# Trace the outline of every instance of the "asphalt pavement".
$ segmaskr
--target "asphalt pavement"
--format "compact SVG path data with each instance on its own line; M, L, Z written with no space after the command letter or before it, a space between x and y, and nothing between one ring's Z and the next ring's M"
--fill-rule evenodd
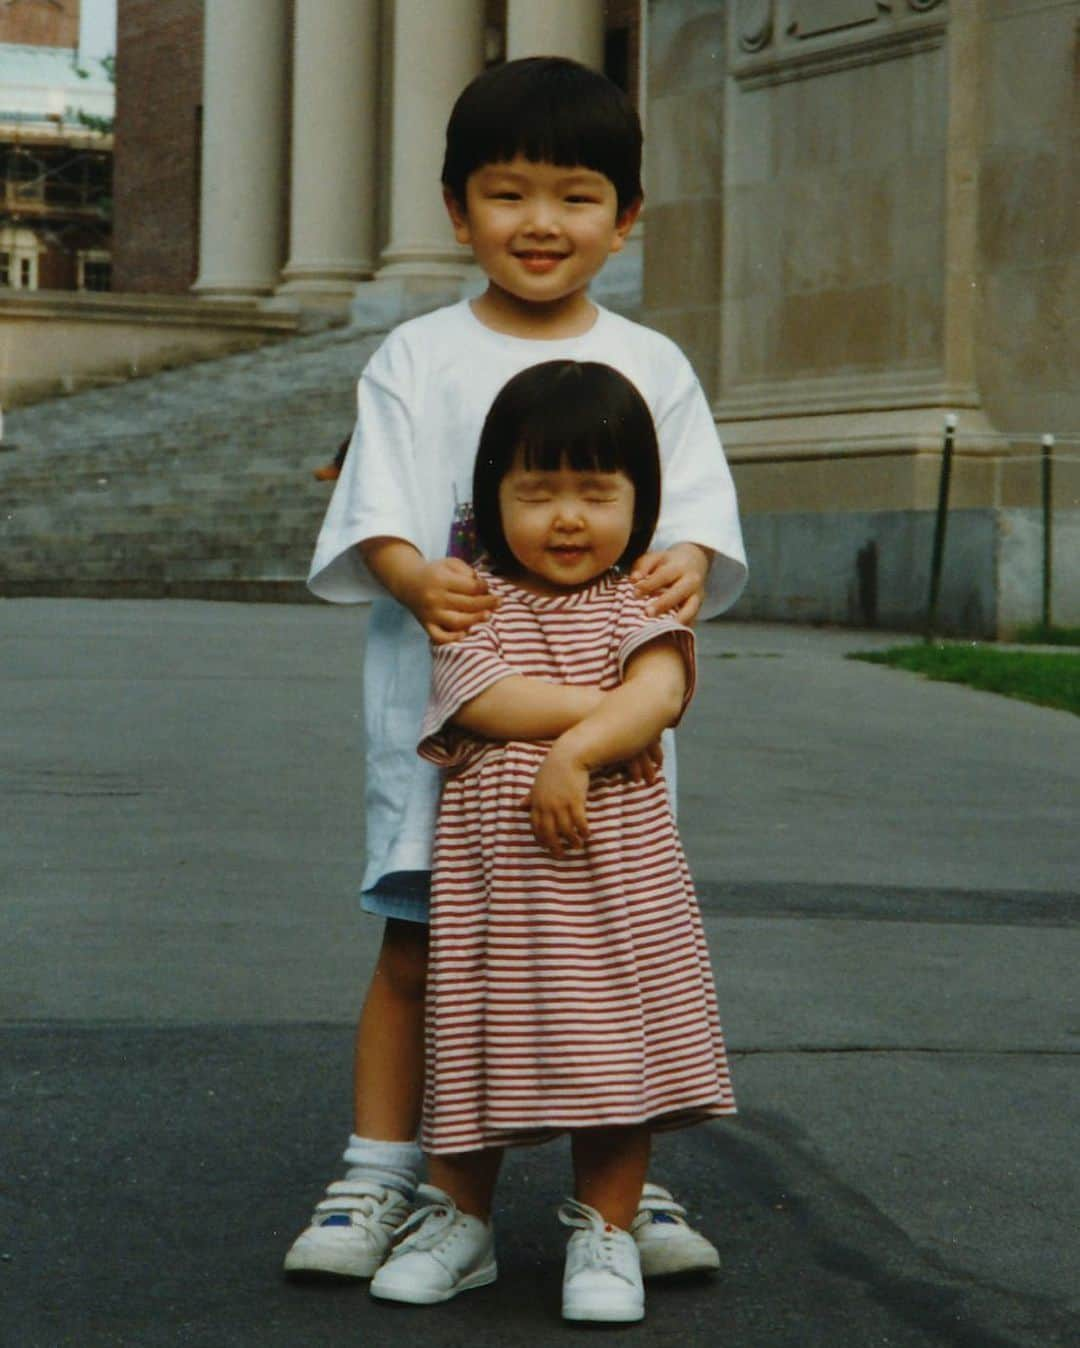
M499 1282L442 1307L418 1310L376 1306L362 1286L294 1286L280 1276L281 1257L329 1177L348 1132L351 1035L380 930L355 903L361 860L362 735L358 711L363 609L162 601L0 600L0 1079L4 1165L0 1194L0 1343L6 1348L302 1348L320 1344L545 1345L572 1340L558 1313L563 1233L553 1214L569 1183L564 1143L513 1153L499 1201ZM652 1174L675 1190L722 1251L717 1277L653 1288L643 1326L604 1332L606 1342L756 1348L1052 1347L1080 1342L1078 1010L1080 719L845 658L849 652L892 643L890 635L715 622L700 630L700 691L679 735L680 822L703 904L741 1115L659 1140Z

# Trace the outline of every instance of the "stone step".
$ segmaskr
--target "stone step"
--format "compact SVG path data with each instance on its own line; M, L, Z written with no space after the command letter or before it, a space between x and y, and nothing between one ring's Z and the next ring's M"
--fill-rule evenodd
M150 595L299 601L309 598L303 582L331 488L312 479L311 469L330 458L355 416L355 381L380 338L342 330L299 337L271 346L12 411L7 430L19 448L0 455L0 594Z

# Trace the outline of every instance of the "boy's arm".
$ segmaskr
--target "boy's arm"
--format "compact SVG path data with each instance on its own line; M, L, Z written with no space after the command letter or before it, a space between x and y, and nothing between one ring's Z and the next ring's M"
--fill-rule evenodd
M499 601L488 592L485 583L468 564L457 558L441 558L428 562L410 542L394 537L375 537L359 543L358 548L369 570L396 599L411 611L433 642L441 644L458 640L473 625L486 619Z
M675 561L679 574L668 571L663 586L656 575L657 587L639 590L655 615L665 611L685 622L688 600L695 616L711 618L734 602L746 581L746 565L733 480L722 448L713 414L698 380L685 356L666 339L654 339L653 365L656 381L652 407L660 449L663 487L660 514L652 544L653 553L638 565L651 567L657 553ZM690 591L683 584L683 574L689 565L695 579ZM681 588L673 604L665 591L672 586ZM692 602L691 593L700 591L698 603ZM635 580L644 578L639 568L635 568ZM700 555L695 558L690 548L696 548Z
M686 696L688 673L683 655L672 640L653 641L630 658L622 685L606 694L598 708L556 739L535 778L528 799L532 827L537 840L557 857L563 857L567 848L581 845L588 836L586 800L590 772L632 758L652 744L664 729L678 721Z
M669 613L686 626L692 625L704 602L709 571L714 554L711 550L692 542L677 543L664 551L645 553L633 566L631 576L638 594L648 601L646 610L651 617Z

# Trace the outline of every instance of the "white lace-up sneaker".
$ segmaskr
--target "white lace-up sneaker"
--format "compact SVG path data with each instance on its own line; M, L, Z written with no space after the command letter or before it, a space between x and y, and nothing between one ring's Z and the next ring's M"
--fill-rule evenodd
M426 1305L447 1301L462 1291L490 1284L497 1276L493 1234L491 1224L459 1211L450 1196L434 1186L420 1185L417 1191L418 1208L399 1230L389 1254L371 1282L372 1296L392 1301Z
M562 1316L567 1320L602 1322L635 1322L644 1318L644 1292L637 1246L629 1233L606 1222L595 1209L572 1199L566 1201L559 1210L559 1219L565 1225L577 1228L568 1242L563 1284Z
M711 1271L720 1268L719 1252L701 1233L690 1227L685 1219L686 1209L674 1200L670 1192L658 1185L648 1182L643 1187L642 1198L630 1230L640 1255L642 1273L645 1278Z
M332 1182L328 1187L324 1199L317 1204L309 1226L297 1237L285 1256L284 1269L292 1278L315 1277L371 1278L385 1257L395 1232L407 1218L411 1209L410 1201L398 1190L384 1187L368 1178Z

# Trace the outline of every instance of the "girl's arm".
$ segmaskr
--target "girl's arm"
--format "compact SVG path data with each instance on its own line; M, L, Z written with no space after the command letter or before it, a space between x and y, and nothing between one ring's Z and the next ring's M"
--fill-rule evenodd
M453 717L453 723L474 734L496 741L525 740L555 740L598 709L608 696L597 687L554 683L519 675L510 675L494 684L460 707Z
M590 773L599 768L630 759L652 744L663 730L677 721L682 711L687 687L687 668L682 655L672 640L651 642L629 660L622 685L608 693L594 711L558 737L536 775L528 799L532 827L537 840L557 857L563 857L567 848L581 845L588 836L586 801Z

